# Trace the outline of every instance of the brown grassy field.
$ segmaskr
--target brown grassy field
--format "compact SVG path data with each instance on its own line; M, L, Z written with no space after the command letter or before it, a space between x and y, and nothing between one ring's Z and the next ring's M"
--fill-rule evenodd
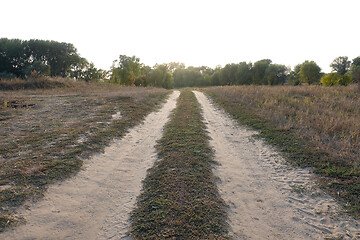
M359 202L360 178L360 93L355 84L345 87L339 86L333 87L311 86L247 86L213 87L205 90L235 118L242 122L260 130L260 135L264 137L271 143L278 146L281 150L289 155L291 160L301 165L315 167L315 171L328 179L326 186L336 195L340 196L346 203L350 202L355 212L360 213Z
M0 231L19 220L14 213L18 207L28 199L40 197L48 183L71 176L81 168L83 160L96 152L100 152L114 138L122 136L128 128L135 125L158 106L168 94L167 90L152 88L123 87L107 85L98 85L74 82L62 88L30 90L6 91L0 91Z

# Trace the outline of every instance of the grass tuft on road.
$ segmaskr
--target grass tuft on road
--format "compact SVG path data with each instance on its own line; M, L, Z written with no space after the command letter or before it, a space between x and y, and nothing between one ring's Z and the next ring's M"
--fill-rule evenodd
M160 160L149 170L146 178L143 183L143 190L138 199L137 207L131 213L132 224L130 234L136 239L227 239L226 206L219 194L215 183L216 179L212 172L212 168L215 163L213 159L213 153L209 144L199 105L194 94L188 90L183 90L179 98L177 107L165 129L164 135L157 147Z

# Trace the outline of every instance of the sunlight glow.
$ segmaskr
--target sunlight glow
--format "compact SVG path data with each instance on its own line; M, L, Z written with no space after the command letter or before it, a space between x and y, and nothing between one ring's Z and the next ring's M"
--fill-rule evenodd
M1 6L3 19L8 19L1 27L0 37L27 39L33 38L73 43L77 48L80 54L100 68L109 69L113 60L117 59L120 54L135 55L144 63L151 66L157 63L176 62L183 62L187 65L199 66L204 65L211 67L244 61L254 62L268 57L276 63L293 66L306 60L315 60L324 71L330 71L329 65L337 56L347 56L352 59L360 55L358 40L359 34L356 24L360 2L356 0L333 1L335 0L316 0L290 1L280 0L268 1L264 0L246 1L227 0L217 1L163 0L147 1L143 0L127 1L104 0L100 1L54 1L36 0L32 1L22 0L3 0Z

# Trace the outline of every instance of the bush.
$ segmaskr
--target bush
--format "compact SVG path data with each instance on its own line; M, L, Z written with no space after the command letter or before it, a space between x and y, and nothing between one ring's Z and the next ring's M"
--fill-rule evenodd
M331 74L327 74L323 76L320 80L320 82L323 84L321 85L328 86L332 86L338 84L338 82L339 76L335 73L329 73Z
M339 84L345 86L349 84L354 81L353 80L352 77L348 74L342 75L344 76L339 75L336 73L331 73L323 76L320 80L321 84L325 86L331 86Z
M341 85L347 86L349 84L353 82L353 81L352 77L348 74L343 75L341 78L340 76L339 83Z

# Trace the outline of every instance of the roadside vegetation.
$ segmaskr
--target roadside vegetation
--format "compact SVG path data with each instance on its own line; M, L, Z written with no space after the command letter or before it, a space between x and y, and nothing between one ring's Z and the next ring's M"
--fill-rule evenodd
M16 214L16 210L27 200L35 200L43 196L44 191L49 183L69 177L81 169L84 160L96 152L102 152L112 139L122 137L129 128L137 124L149 113L157 108L165 99L169 92L163 89L149 88L124 87L109 85L98 85L61 80L67 87L48 89L9 91L0 91L0 127L1 131L0 144L0 231L3 231L6 227L22 221ZM60 82L52 79L51 81Z
M322 186L336 198L341 201L349 212L359 216L360 212L360 103L360 93L355 85L348 86L338 86L330 88L318 86L279 86L275 87L265 86L248 86L214 87L203 90L208 94L232 116L242 124L250 126L259 131L259 136L280 149L291 163L306 167L313 167L315 173L319 174L319 179Z
M327 74L323 72L316 62L307 60L297 65L292 69L283 64L274 63L271 59L262 59L253 63L244 61L227 64L223 67L219 66L212 68L205 66L195 67L191 66L185 67L184 63L172 62L148 66L140 62L140 58L135 56L119 55L118 59L114 60L108 71L96 68L93 63L80 56L73 44L69 43L35 39L27 40L0 38L0 80L18 78L28 80L35 76L45 76L69 78L89 82L103 82L120 85L131 86L148 86L166 88L166 89L188 87L239 85L318 85L322 84L326 86L339 85L346 85L358 81L360 89L360 56L350 61L347 56L341 56L334 59L330 65L332 72Z
M132 224L130 234L136 239L227 239L227 230L225 204L219 195L215 182L215 177L212 172L212 167L215 163L203 122L200 109L194 94L188 90L183 90L179 98L177 107L165 129L164 135L157 147L160 160L149 171L143 183L143 190L138 200L137 206L132 212Z

